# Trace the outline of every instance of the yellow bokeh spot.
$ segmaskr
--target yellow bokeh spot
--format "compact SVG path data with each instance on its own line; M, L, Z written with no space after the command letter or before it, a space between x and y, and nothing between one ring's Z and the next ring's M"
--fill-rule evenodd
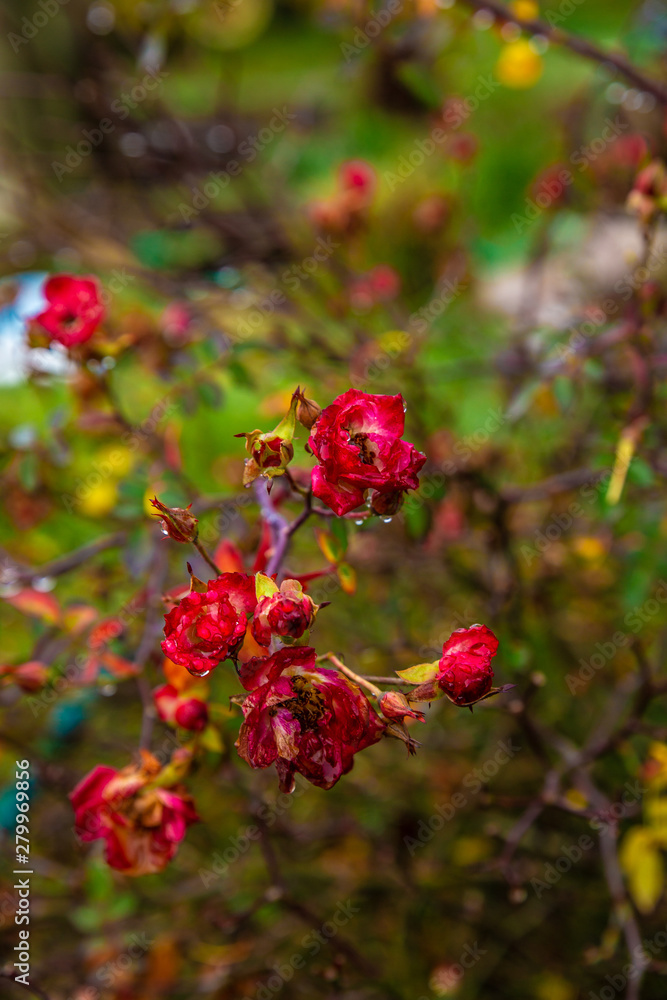
M575 539L573 545L575 552L585 560L593 562L603 560L607 555L606 547L602 541L598 538L593 536L582 536Z
M491 849L491 843L486 838L480 837L465 837L458 840L453 847L452 852L452 860L455 865L465 866L475 864L485 859L489 856Z
M97 518L104 517L115 507L118 497L118 490L115 480L105 479L97 485L89 487L79 501L79 509L86 517Z
M571 788L566 792L564 797L571 806L576 809L581 810L585 809L588 804L588 801L584 795L578 789Z
M532 47L528 40L521 38L504 46L496 64L496 75L498 80L507 87L518 89L531 87L539 80L543 71L543 61L541 57Z
M535 995L538 1000L573 1000L577 994L577 988L557 974L546 974L538 983L535 990Z
M518 19L524 21L530 21L539 18L539 5L533 0L514 0L509 5L511 13Z
M99 450L96 455L96 462L103 466L106 474L116 478L121 479L127 475L131 470L134 464L135 458L135 453L125 445L111 444Z
M164 483L158 483L148 487L144 493L143 502L143 508L145 513L154 517L156 516L156 509L151 505L150 500L156 497L160 498L160 494L164 487Z

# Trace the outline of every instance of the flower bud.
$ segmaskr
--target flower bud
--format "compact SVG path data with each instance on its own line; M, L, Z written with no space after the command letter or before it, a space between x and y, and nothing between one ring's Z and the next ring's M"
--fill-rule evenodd
M243 478L243 485L247 487L260 475L270 479L282 475L295 454L292 442L296 426L297 397L294 393L288 413L273 431L264 433L257 429L251 432L240 433L234 436L246 438L246 450L250 456L246 461Z
M406 696L402 692L396 691L389 691L380 695L378 699L378 705L383 716L390 720L396 720L401 722L406 718L412 718L424 722L425 718L424 713L412 708L411 707Z
M294 395L298 401L296 412L296 417L299 422L310 431L322 412L321 407L312 400L306 398L298 387Z
M454 704L464 707L471 705L485 697L492 692L493 671L491 662L498 648L498 641L494 634L484 625L474 625L469 628L463 628L455 630L443 647L443 654L438 665L437 685Z
M152 506L156 508L158 512L155 516L160 517L163 521L162 529L164 534L176 541L185 543L195 542L198 536L197 519L189 513L191 504L186 508L171 508L161 503L155 496L150 502Z

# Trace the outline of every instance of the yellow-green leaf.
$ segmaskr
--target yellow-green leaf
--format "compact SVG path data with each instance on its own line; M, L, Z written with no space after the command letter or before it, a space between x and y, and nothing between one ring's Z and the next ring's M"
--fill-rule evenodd
M629 831L624 840L620 853L620 863L627 877L630 893L638 909L643 913L650 913L655 907L662 895L664 887L664 868L662 856L656 845L651 831L643 827L635 827Z
M213 724L209 724L201 734L200 739L201 746L210 751L217 753L221 753L223 749L223 745L219 730Z
M279 590L276 583L263 573L259 572L256 575L256 596L258 601L265 597L271 596Z
M345 593L350 594L354 594L356 590L356 573L352 566L342 561L337 568L338 578Z
M345 551L340 541L329 532L320 528L315 528L316 539L320 549L328 562L335 564L341 561L345 553Z
M428 663L422 663L396 672L401 678L411 683L421 684L432 680L436 677L438 670L438 660Z

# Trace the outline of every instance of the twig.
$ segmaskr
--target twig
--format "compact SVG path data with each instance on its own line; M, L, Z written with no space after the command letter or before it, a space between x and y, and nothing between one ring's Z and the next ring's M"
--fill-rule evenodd
M514 16L506 5L496 0L461 0L468 6L476 10L487 10L494 14L497 20L514 23L527 32L543 36L553 43L569 49L575 53L602 65L612 65L631 82L642 90L651 94L663 105L667 105L667 88L657 81L647 77L622 55L604 51L586 39L569 33L538 19L524 19Z
M318 661L327 660L340 672L356 683L364 687L377 697L382 693L380 689L366 677L357 674L349 668L331 651L318 657Z
M219 568L210 556L200 541L196 539L193 544L206 563L212 568L216 575L216 577L221 575L221 571Z
M6 557L10 564L4 568L3 577L7 576L4 582L10 584L29 584L35 579L43 577L54 577L62 575L77 567L105 550L122 546L127 539L128 535L126 531L119 531L73 551L66 555L35 568L31 567L22 567L10 557Z
M0 970L0 978L4 978L15 983L19 986L23 986L27 990L43 1000L50 1000L49 994L34 983L26 984L16 979L12 973L8 973Z
M309 491L304 498L304 508L300 515L292 522L288 522L276 509L271 501L268 491L262 480L256 479L254 486L256 495L261 508L263 518L270 528L272 540L272 554L265 571L268 576L279 574L284 559L286 555L293 535L310 516L313 511L311 504L313 494Z

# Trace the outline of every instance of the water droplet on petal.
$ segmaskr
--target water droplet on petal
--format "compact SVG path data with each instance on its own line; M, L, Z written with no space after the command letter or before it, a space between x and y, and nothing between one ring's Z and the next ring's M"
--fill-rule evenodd
M386 524L391 523L392 519L392 517L385 517L381 520Z
M364 518L360 518L354 520L355 525L359 526L363 525Z

